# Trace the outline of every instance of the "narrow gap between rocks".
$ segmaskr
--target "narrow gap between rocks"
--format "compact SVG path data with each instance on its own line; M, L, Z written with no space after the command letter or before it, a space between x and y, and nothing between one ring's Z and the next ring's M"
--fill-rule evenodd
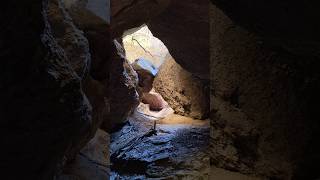
M192 76L186 72L174 61L165 45L158 39L154 37L146 25L137 28L128 30L123 35L122 41L126 54L127 59L137 73L138 77L138 90L140 98L140 104L128 118L126 123L111 134L110 154L111 160L111 179L134 179L163 178L192 177L196 179L202 178L207 179L209 175L209 170L210 166L208 153L209 135L209 121L207 116L202 112L193 107L192 99L188 95L188 90L190 83L182 83ZM175 79L170 78L173 75Z

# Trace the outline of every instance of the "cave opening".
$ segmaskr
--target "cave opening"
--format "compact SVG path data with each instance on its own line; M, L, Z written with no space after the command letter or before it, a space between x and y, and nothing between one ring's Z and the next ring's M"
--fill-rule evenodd
M158 178L181 177L199 177L208 178L210 166L208 152L208 145L210 126L208 114L208 105L205 98L198 94L204 89L200 80L184 69L176 62L163 42L154 36L146 24L142 26L125 31L122 37L122 43L127 61L137 73L137 88L140 102L127 119L126 123L115 129L111 135L110 149L111 171L111 179L135 179Z

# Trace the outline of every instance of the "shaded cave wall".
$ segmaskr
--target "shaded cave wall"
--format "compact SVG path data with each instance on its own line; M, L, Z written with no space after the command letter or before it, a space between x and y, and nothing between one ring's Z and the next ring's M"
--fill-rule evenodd
M127 82L135 83L129 71L120 55L116 54L116 45L112 43L110 36L109 23L102 18L85 9L82 3L74 5L72 11L65 8L62 0L50 0L48 1L12 1L3 3L1 10L1 55L3 62L1 69L1 90L2 94L1 113L1 134L5 156L1 158L1 166L4 172L3 177L14 179L24 178L31 179L53 179L55 175L63 174L63 167L74 159L82 148L88 143L102 123L110 124L110 116L116 121L120 121L127 117L127 113L133 106L112 111L110 94L112 89L116 89L126 97L129 103L137 103L137 98L129 99L127 91L135 92L135 88L130 88ZM111 57L111 48L113 48L115 57ZM18 167L20 173L14 173ZM111 125L104 129L109 130ZM102 3L101 7L107 4Z
M138 26L147 21L153 33L167 44L179 64L197 77L208 81L209 68L211 72L211 155L212 165L246 173L262 175L276 179L314 179L319 168L312 163L319 159L318 137L317 104L319 100L319 55L318 51L319 35L319 23L313 20L318 16L316 2L306 2L300 3L283 1L279 7L276 1L264 2L254 2L249 0L241 2L217 0L213 1L222 11L214 6L210 7L211 29L210 43L211 65L209 66L209 52L205 52L208 39L208 21L191 13L207 13L207 1L172 1L171 6L157 19L146 20L145 14L133 16L136 12L133 1L120 9L123 14L116 13L120 22L111 25L89 13L80 13L79 19L76 13L65 10L60 0L35 1L6 1L0 8L1 12L0 55L2 60L0 88L2 101L0 110L2 139L5 153L13 156L3 156L1 160L4 176L15 178L52 179L67 160L72 160L73 156L87 143L107 117L113 117L112 113L118 113L117 123L126 118L127 114L137 101L135 90L136 76L126 64L121 49L109 40L118 37L126 29ZM111 90L121 88L122 97L129 98L131 104L122 112L110 111ZM168 2L163 0L164 4L153 4L149 7L163 10L168 6ZM129 24L122 26L126 16L139 20L126 19ZM195 33L202 37L195 39L182 37L193 37ZM112 59L120 59L119 63L110 63ZM21 173L10 173L20 167ZM111 35L109 29L115 29L116 34ZM107 49L92 48L106 45ZM111 80L120 79L120 83Z
M6 178L16 179L20 178L41 179L52 179L58 170L58 166L63 164L63 159L70 158L78 151L80 145L89 140L91 135L90 129L93 124L91 116L92 108L82 88L82 84L88 75L88 63L90 63L90 57L88 49L88 42L81 32L75 27L63 10L59 1L7 1L1 5L1 57L2 61L1 70L1 95L2 101L0 110L1 116L1 141L4 148L2 153L6 154L1 158L2 176ZM59 21L57 29L51 28L57 17L65 21ZM72 58L76 51L81 58ZM54 17L49 15L54 12L58 13ZM19 173L14 172L19 168ZM63 49L66 45L69 49Z
M278 8L274 11L269 9L277 4L273 2L251 2L247 1L240 4L236 2L213 1L219 8L214 5L210 7L211 31L210 44L211 62L211 163L216 166L244 173L263 175L272 179L316 179L318 168L312 164L317 160L319 145L316 143L319 137L318 129L320 128L317 118L316 104L320 99L318 93L320 86L318 69L320 64L317 55L310 52L310 44L316 50L318 33L312 35L314 28L306 29L310 26L318 27L318 23L307 19L295 29L296 24L291 24L296 16L292 11L282 17ZM300 18L304 18L310 13L315 13L311 7L307 13L302 5ZM290 11L292 6L297 8L295 3L288 3ZM300 51L294 51L298 46ZM220 6L224 11L220 11Z

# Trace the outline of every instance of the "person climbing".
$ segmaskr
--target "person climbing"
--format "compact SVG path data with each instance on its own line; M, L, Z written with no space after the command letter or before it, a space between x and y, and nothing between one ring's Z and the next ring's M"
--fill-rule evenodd
M160 94L157 93L152 91L153 87L153 82L158 70L150 61L142 58L137 58L132 64L133 69L137 72L139 80L138 86L138 90L141 98L141 102L145 104L149 104L149 107L151 111L160 111L165 108L167 103L165 101Z

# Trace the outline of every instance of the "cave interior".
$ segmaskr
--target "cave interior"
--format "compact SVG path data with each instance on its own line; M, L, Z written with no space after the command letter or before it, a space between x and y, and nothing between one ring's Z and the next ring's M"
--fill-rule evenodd
M0 94L1 170L0 179L69 180L148 179L219 180L316 180L320 178L317 162L320 158L320 127L318 111L320 99L320 1L264 0L99 0L12 0L2 2L0 9Z

